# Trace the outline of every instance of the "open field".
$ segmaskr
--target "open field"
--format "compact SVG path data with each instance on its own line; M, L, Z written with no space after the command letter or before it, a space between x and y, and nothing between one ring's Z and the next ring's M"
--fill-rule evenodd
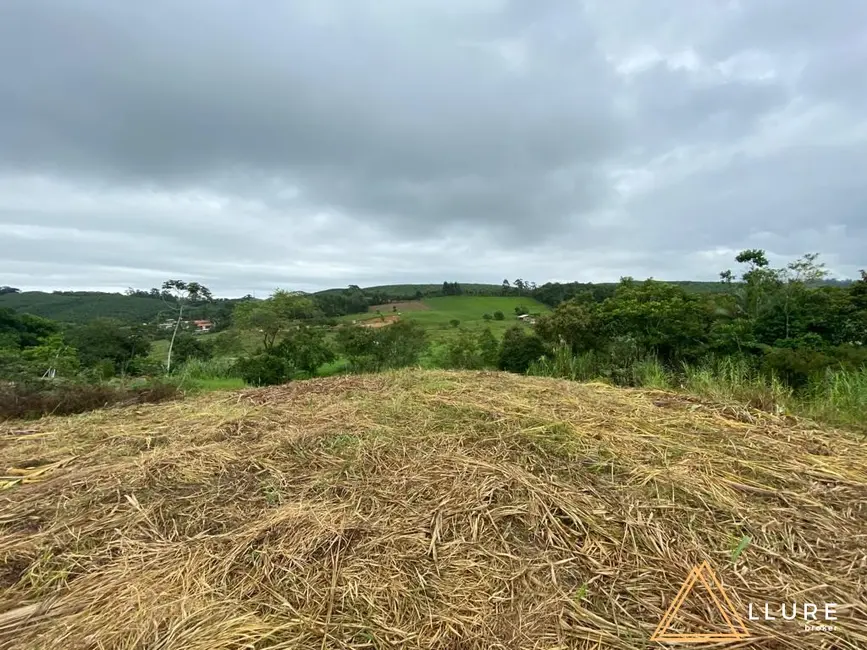
M402 318L417 321L430 330L451 329L450 320L460 320L460 326L467 329L478 329L488 326L497 334L517 323L515 308L521 306L535 313L550 313L550 308L530 298L501 297L450 296L429 298L414 304L412 309L398 307ZM355 314L341 317L341 320L351 321L377 317L375 310L364 314ZM485 321L483 317L485 313L492 314L498 310L503 312L505 321ZM393 312L390 305L380 306L381 313L386 316ZM402 306L408 303L395 303Z
M424 300L415 300L411 301L406 301L382 304L378 305L371 305L368 309L369 314L378 312L387 313L393 313L395 310L400 312L413 311L421 311L431 309Z
M665 393L504 374L412 371L321 379L268 389L204 395L173 403L104 410L86 415L1 425L0 546L0 647L10 650L89 648L184 650L368 648L557 649L643 649L694 565L709 562L751 637L737 648L867 648L867 446L857 437L804 422ZM802 603L839 603L832 631L805 633L803 621L747 620L748 603ZM674 622L679 631L723 631L703 591L695 590Z
M423 294L430 294L438 292L442 290L442 283L437 284L399 284L364 287L364 291L372 293L376 292L389 296L394 296L398 297L414 295L417 291ZM501 284L469 283L460 283L461 288L466 292L478 292L490 294L496 294L502 289ZM345 290L345 288L334 288L316 292L318 294L322 294L338 292Z

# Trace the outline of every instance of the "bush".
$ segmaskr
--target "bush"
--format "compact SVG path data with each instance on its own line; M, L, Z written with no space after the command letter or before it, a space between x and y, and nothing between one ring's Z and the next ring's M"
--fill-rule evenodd
M505 320L505 316L503 312L498 310L494 312L493 317L494 320L501 321Z
M310 376L314 376L318 368L323 365L332 362L336 357L333 350L326 340L321 330L305 327L292 331L274 350L274 354L283 357L292 367L303 371Z
M867 420L864 415L867 411L867 367L856 371L842 370L828 370L820 377L814 379L805 392L805 410L807 414L818 419L847 426L867 433Z
M115 363L109 359L104 359L95 362L83 371L80 376L82 380L88 383L100 383L109 380L115 376Z
M484 366L484 362L480 353L478 342L466 332L461 332L457 338L449 342L447 346L447 361L448 367L456 369L480 369Z
M783 380L790 386L796 389L804 388L812 379L823 375L827 370L839 370L854 371L867 366L867 349L851 346L843 346L819 348L811 346L798 348L788 347L777 347L766 349L761 368L767 376L776 376Z
M499 344L490 329L487 327L479 333L477 342L480 356L482 361L483 367L494 368L498 367L499 355Z
M239 359L232 368L232 372L243 379L246 383L255 386L275 385L285 383L291 379L295 370L285 358L275 354L264 352L253 356Z
M227 379L240 377L236 369L236 364L234 359L223 357L206 360L198 359L190 359L176 369L175 374L185 379L199 380L220 379Z
M426 345L426 335L424 330L418 323L411 321L400 321L382 328L368 328L346 325L337 332L337 343L340 350L348 359L350 370L358 372L373 372L391 368L399 368L417 364L420 356Z
M172 347L172 352L171 361L173 370L190 359L208 360L214 356L214 342L204 340L199 336L184 332L178 334Z
M211 339L213 342L213 350L215 354L228 355L230 356L240 354L244 352L244 348L241 331L233 328L222 331Z
M486 314L483 314L483 318L485 321L489 321L493 319L492 315L488 313L484 313Z
M787 409L792 402L793 393L791 388L774 376L768 376L757 371L749 359L743 357L725 356L720 358L709 357L694 365L684 364L683 368L682 387L695 394L707 397L720 402L740 402L757 409L773 412Z
M459 327L460 323L461 322L457 319L453 319L449 321L449 322L452 328L456 328Z
M554 349L553 354L547 355L532 363L528 369L528 373L533 375L569 379L575 381L590 381L604 378L605 374L601 367L597 354L592 351L577 354L573 353L569 345L563 342Z
M10 383L0 384L0 420L11 419L28 419L37 418L47 415L70 415L98 409L113 405L121 406L134 404L159 402L180 397L181 393L175 384L163 382L153 383L143 386L133 387L113 386L105 384L96 384L66 383L47 381L37 381L24 383Z
M504 338L500 346L498 367L502 370L519 373L525 373L533 362L538 360L544 356L547 350L545 345L541 339L533 333L529 333L521 327L513 327L506 331Z

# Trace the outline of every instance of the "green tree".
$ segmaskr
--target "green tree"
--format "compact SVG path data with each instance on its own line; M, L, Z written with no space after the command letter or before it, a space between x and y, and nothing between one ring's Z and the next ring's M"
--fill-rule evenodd
M457 319L452 319L448 322L450 322L451 327L456 328L460 325L460 321Z
M485 321L489 321L493 319L493 317L491 314L487 313L486 313L484 315L483 313L483 318Z
M115 319L98 318L76 328L69 333L68 338L72 346L77 349L81 365L85 367L94 367L108 361L116 374L134 373L135 369L135 362L148 356L152 344L141 328L128 326Z
M173 360L176 366L192 359L206 360L213 357L215 345L212 341L207 340L203 340L201 336L197 336L188 332L179 332L174 344L173 355Z
M480 369L485 365L481 355L477 339L473 338L468 332L462 330L457 337L449 341L447 345L447 363L450 368L461 369Z
M172 307L177 311L177 317L167 352L166 367L166 372L171 372L172 354L174 345L180 325L183 319L184 309L192 304L212 301L212 296L210 290L197 282L188 282L174 279L164 282L162 286L163 294L167 294L175 299Z
M22 359L32 368L45 377L53 378L57 376L72 377L78 372L80 365L78 351L67 344L62 334L56 333L48 336L37 345L22 350Z
M319 367L334 360L336 356L321 330L309 327L302 326L288 332L281 343L275 349L275 354L286 359L293 367L305 372L311 377L315 375Z
M494 320L501 321L505 319L505 317L502 311L498 310L494 312L493 317Z
M426 333L420 325L413 321L400 321L387 326L378 328L369 328L346 325L339 330L336 337L339 350L349 361L351 368L356 371L377 371L389 368L397 368L415 365L426 346Z
M626 278L617 288L613 297L605 301L600 309L605 331L612 337L627 337L633 341L641 353L657 355L663 362L677 362L695 360L704 352L710 327L711 314L706 304L700 296L686 292L683 288L667 283L649 280L639 283Z
M249 301L238 304L233 314L233 319L236 326L243 330L258 331L262 337L263 348L266 352L270 352L277 342L278 337L296 325L299 321L312 319L319 313L314 301L305 294L298 292L291 292L283 290L277 290L271 297L262 301Z
M603 320L599 305L595 303L583 303L573 299L558 305L551 314L541 316L536 323L536 331L543 340L552 345L566 344L574 354L604 347L608 339L607 327Z
M243 357L234 364L233 371L248 384L255 386L275 385L284 383L290 380L295 370L286 358L276 354L264 352L248 357Z
M797 310L804 307L809 298L810 286L826 278L828 274L824 264L818 262L819 253L809 253L788 265L778 276L782 283L782 308L785 318L785 329L784 338L789 339L792 333L792 318Z
M484 367L495 368L498 366L499 356L499 344L490 329L487 327L479 333L477 342L480 356Z
M545 355L547 348L542 340L537 336L518 326L514 326L507 330L500 346L498 365L501 370L518 373L525 373L531 364Z
M742 274L741 279L744 285L741 291L743 310L749 318L757 319L767 307L768 297L778 289L780 284L780 272L770 267L765 252L758 249L749 249L741 252L735 258L738 263L746 264L747 268Z

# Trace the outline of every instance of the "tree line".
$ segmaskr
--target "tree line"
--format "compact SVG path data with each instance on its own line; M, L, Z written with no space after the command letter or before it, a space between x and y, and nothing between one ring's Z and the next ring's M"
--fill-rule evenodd
M808 254L782 268L772 268L763 250L745 250L736 257L737 269L721 271L717 292L702 293L672 283L628 278L609 286L576 283L536 285L526 280L505 281L498 291L508 295L526 295L553 305L553 312L537 319L535 327L515 326L499 340L488 330L466 331L453 322L447 343L432 346L424 329L410 319L378 329L339 325L334 316L368 309L371 300L383 300L383 295L368 293L354 285L343 291L312 294L279 290L264 300L248 298L233 302L225 312L224 333L204 339L181 326L191 314L213 303L211 292L199 283L168 280L160 290L174 324L171 331L99 317L80 325L64 324L36 316L0 309L0 377L17 381L55 375L98 381L117 375L166 375L191 360L230 354L235 360L227 371L251 384L275 383L316 375L324 365L341 358L349 371L367 372L416 364L423 357L432 365L455 368L485 368L589 378L596 377L622 384L636 384L637 369L651 360L666 372L676 374L691 365L734 358L757 374L780 381L794 390L805 388L814 377L830 371L863 369L867 358L867 274L848 284L827 284L827 271L816 254ZM156 339L172 337L163 359L152 358L151 351ZM238 344L241 336L256 342L253 349ZM447 282L441 290L460 291L460 284Z

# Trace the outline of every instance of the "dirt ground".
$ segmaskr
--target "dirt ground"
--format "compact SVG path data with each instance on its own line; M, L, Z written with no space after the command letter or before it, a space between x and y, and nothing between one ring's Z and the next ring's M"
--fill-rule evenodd
M384 313L393 311L395 306L399 312L404 311L421 311L428 310L431 308L422 301L407 301L403 302L397 302L370 306L368 309L370 313L374 313L378 310Z

